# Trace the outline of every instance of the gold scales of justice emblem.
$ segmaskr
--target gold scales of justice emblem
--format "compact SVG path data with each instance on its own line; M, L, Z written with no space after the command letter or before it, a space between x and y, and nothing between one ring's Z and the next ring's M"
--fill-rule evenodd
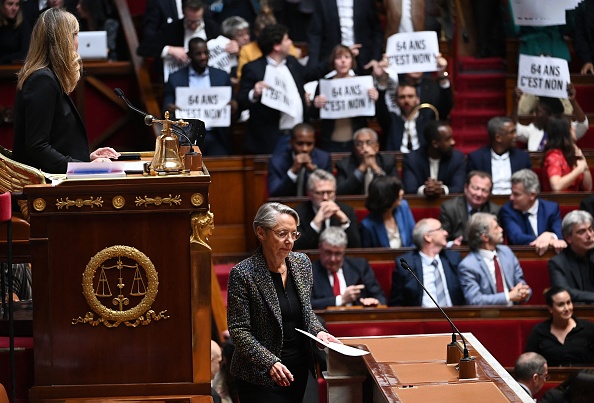
M158 274L151 260L143 253L132 247L120 245L116 245L103 249L91 258L84 271L82 284L83 294L88 304L94 312L87 312L84 317L79 317L72 320L73 325L81 323L96 326L102 324L110 328L118 327L122 323L129 327L136 327L140 325L149 325L151 322L169 318L165 310L156 313L152 308L158 292ZM115 307L110 309L106 304Z

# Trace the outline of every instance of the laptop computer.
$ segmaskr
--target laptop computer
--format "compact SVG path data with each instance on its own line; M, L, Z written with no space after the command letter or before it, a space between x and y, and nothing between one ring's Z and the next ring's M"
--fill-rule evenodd
M93 59L98 60L107 59L108 54L107 39L106 31L86 31L84 32L79 32L78 38L79 42L78 53L83 60L88 60Z

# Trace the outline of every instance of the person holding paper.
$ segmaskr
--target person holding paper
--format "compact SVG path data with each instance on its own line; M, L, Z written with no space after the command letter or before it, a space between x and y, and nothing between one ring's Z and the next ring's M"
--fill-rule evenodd
M185 87L196 88L198 94L201 88L220 87L232 87L230 76L225 71L212 67L208 67L209 53L206 41L199 37L190 39L188 55L191 61L190 65L170 75L164 89L163 109L170 112L172 119L175 119L175 111L180 108L176 105L176 87ZM229 127L206 127L206 134L204 143L201 150L204 156L222 156L232 154L232 143ZM232 114L237 108L237 102L232 99L231 104Z
M103 162L120 156L115 150L108 147L100 148L89 154L89 149L86 131L84 124L69 95L74 90L81 76L81 61L77 52L79 24L74 15L61 9L52 8L42 14L35 25L32 35L31 45L23 66L18 74L17 91L14 112L14 142L13 157L16 161L36 167L47 173L66 174L68 162Z
M349 151L353 148L352 133L361 128L367 126L368 118L363 116L359 116L352 118L326 119L321 119L321 148L329 152L345 152ZM337 45L332 51L330 56L332 72L324 77L336 80L356 76L353 70L356 66L354 55L349 47L342 45ZM312 111L312 116L317 117L320 113L320 109L324 108L328 102L329 98L341 98L341 96L334 97L330 94L319 94L320 85L318 88L318 93L314 99ZM379 92L375 87L367 88L367 95L374 103L379 98Z
M250 25L246 20L238 16L232 16L225 19L221 24L222 35L230 39L230 41L225 48L226 52L233 56L236 62L242 47L246 45L250 42ZM236 84L240 81L237 80L237 65L231 68L230 74L233 83Z
M235 377L240 401L246 403L272 402L279 403L302 403L309 371L316 377L313 353L315 346L311 340L297 331L299 329L317 337L326 343L341 343L329 334L319 322L311 307L312 265L306 254L291 251L295 241L301 235L297 230L300 221L296 211L280 203L266 203L257 211L253 224L254 231L261 245L252 256L237 264L230 272L228 287L230 295L227 314L229 331L235 347L230 372Z
M545 155L540 173L540 178L543 191L586 191L588 192L592 190L592 177L586 160L581 149L577 145L575 131L568 118L563 116L554 116L549 118L547 126L548 141L545 148Z

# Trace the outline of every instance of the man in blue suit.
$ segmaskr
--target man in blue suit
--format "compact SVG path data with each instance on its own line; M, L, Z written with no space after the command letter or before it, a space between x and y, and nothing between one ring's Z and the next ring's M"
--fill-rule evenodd
M330 306L343 306L360 305L367 306L386 305L386 300L384 294L367 260L362 258L353 258L345 256L348 240L345 231L339 227L332 226L325 229L320 235L319 244L320 259L312 265L313 277L313 284L311 300L313 309L324 309Z
M191 39L189 43L188 55L191 61L190 65L170 75L164 90L163 109L170 112L171 118L175 118L176 107L175 92L176 87L195 87L198 93L201 88L208 88L217 86L232 86L229 74L222 70L208 66L209 54L206 41L201 38L197 37ZM204 156L217 156L230 155L232 152L232 144L230 135L230 131L228 127L212 128L207 127L205 140L201 150ZM232 99L231 104L232 115L237 108L237 102Z
M468 172L475 170L483 171L488 173L492 176L493 184L492 194L511 194L511 175L518 170L526 168L531 170L532 166L529 154L525 151L515 148L516 134L516 126L511 118L505 117L494 117L488 121L488 130L490 145L482 147L468 154L467 163L466 167Z
M532 291L525 281L518 259L510 248L502 244L503 240L503 230L499 225L495 216L487 213L475 213L469 221L467 228L468 245L472 251L462 260L459 266L459 275L466 302L470 305L511 305L526 301L530 298Z
M401 267L399 259L405 259L415 274L431 294L440 306L464 305L464 297L458 277L458 265L461 260L461 253L446 249L448 234L437 219L427 218L420 221L415 225L412 236L417 250L405 254L396 259L396 267L393 273L392 287L389 304L391 306L411 306L436 307L429 297L409 271Z
M538 198L540 188L538 176L532 171L528 169L523 169L514 173L511 178L512 190L509 201L500 209L499 218L502 226L506 232L509 245L527 245L534 246L538 254L542 256L551 245L558 253L567 246L561 232L561 220L559 204Z

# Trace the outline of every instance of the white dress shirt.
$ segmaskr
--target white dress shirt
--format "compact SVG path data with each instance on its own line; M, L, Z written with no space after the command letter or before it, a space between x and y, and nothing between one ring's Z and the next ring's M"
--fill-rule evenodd
M511 194L511 175L512 177L510 154L507 152L500 155L496 154L491 148L491 168L493 183L492 194Z

